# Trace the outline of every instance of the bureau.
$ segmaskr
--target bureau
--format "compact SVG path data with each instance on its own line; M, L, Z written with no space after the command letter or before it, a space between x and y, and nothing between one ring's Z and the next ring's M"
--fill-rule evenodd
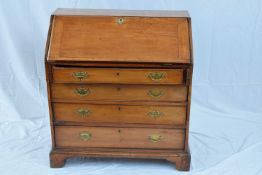
M190 154L188 144L192 76L193 68L191 30L190 16L184 11L157 11L105 10L59 9L52 13L47 41L45 60L52 143L52 149L50 153L50 167L61 167L65 164L65 160L72 157L108 157L129 158L164 159L174 163L178 170L190 170Z

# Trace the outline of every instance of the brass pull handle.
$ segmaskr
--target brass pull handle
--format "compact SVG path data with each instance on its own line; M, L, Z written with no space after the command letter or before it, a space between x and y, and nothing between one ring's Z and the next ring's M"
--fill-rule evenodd
M91 113L92 112L88 109L84 108L79 108L81 109L77 109L77 111L76 111L78 115L80 115L82 117L86 117L90 115Z
M154 98L159 98L164 95L164 92L161 90L157 89L153 89L148 91L148 95Z
M148 77L149 78L153 81L160 81L166 77L166 73L164 72L153 72L149 74Z
M173 64L171 63L163 63L162 66L173 66Z
M148 137L149 141L153 142L157 142L161 140L162 138L162 136L157 134L153 134Z
M81 81L86 78L87 78L88 74L87 72L81 72L83 71L79 72L73 72L72 75L73 77L79 79L79 81Z
M121 25L122 24L123 24L125 20L123 19L125 18L117 18L117 21L116 19L117 24Z
M156 119L160 117L164 116L164 113L160 111L156 110L152 111L151 110L148 114L149 117Z
M92 136L92 134L90 132L84 131L80 133L79 136L81 140L86 141L90 140Z
M90 90L85 88L76 88L75 91L76 94L80 96L86 96L90 94Z

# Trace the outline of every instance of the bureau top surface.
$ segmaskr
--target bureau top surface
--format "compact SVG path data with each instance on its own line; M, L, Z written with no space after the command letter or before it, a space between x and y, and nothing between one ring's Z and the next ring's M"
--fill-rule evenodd
M53 15L60 16L64 16L68 15L73 16L132 16L151 17L175 17L180 18L178 17L184 18L188 18L190 17L187 11L180 11L160 10L129 10L109 9L71 9L65 8L67 9L62 8L58 8L53 14Z
M47 60L51 62L62 61L111 62L157 63L183 63L187 64L191 63L191 33L189 16L186 11L145 11L123 10L95 10L73 9L57 9L54 13L51 19L51 27L48 41Z

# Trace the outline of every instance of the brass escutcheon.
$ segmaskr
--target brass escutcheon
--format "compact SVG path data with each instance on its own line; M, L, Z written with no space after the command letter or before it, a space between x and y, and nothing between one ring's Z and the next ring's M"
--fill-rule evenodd
M152 111L151 111L148 113L149 117L156 119L160 117L164 116L164 113L160 111L156 110Z
M92 135L91 133L87 131L82 131L84 132L80 132L79 136L81 140L86 141L87 141L91 139Z
M89 109L85 108L80 108L76 110L77 114L81 116L82 117L86 117L90 115L91 113L91 111Z
M161 140L162 138L162 136L157 134L153 134L149 136L148 139L152 142L157 142Z
M153 81L160 81L166 77L166 73L164 72L153 72L148 74L148 78L149 78Z
M72 75L73 77L79 79L77 80L81 81L86 78L87 78L88 74L87 72L81 72L83 71L79 72L73 72Z
M90 90L87 88L88 89L84 88L76 88L75 91L76 94L80 96L86 96L90 94Z
M120 25L123 24L125 20L123 19L125 18L120 17L122 18L117 18L116 22L118 22L116 23Z

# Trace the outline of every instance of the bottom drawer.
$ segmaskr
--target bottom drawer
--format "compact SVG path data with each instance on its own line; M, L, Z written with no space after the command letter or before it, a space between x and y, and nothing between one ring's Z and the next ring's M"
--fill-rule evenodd
M56 147L78 147L85 148L83 147L117 148L144 148L167 149L184 149L185 133L185 129L166 129L132 128L121 128L99 127L86 127L60 126L56 126L55 131Z

